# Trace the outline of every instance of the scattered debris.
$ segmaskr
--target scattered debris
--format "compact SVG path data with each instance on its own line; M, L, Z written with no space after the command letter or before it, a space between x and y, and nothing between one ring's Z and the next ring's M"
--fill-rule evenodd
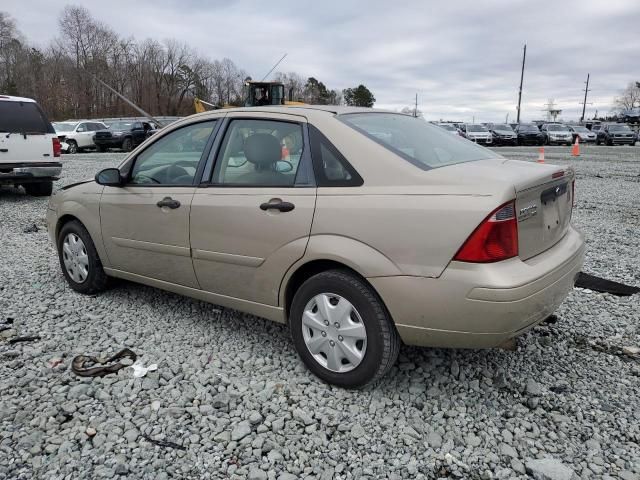
M137 355L129 349L125 348L111 357L105 360L92 356L80 355L73 358L72 365L72 370L76 375L86 377L99 377L116 372L123 368L130 366L122 362L116 362L119 360L128 358L135 362ZM93 366L98 364L101 366Z
M148 372L155 371L159 368L157 364L152 364L146 367L140 362L136 362L131 365L131 367L134 371L133 376L137 378L145 377Z
M21 342L28 342L40 340L42 338L38 335L28 335L30 336L25 336L15 337L8 340L8 343L13 344Z
M35 233L39 231L39 227L34 223L29 226L23 229L23 233Z
M622 347L622 352L627 355L630 356L635 356L633 357L640 355L640 347L636 346L626 346Z
M159 400L156 400L151 403L151 408L153 411L157 411L160 409L161 403Z
M97 432L95 428L91 427L88 427L85 432L86 435L90 438L95 436Z
M575 287L583 288L602 293L609 293L618 296L629 296L640 292L640 287L631 286L597 277L583 272L580 272L575 283Z
M172 448L180 450L186 450L186 447L184 446L171 441L157 440L152 439L152 438L145 434L142 434L142 437L148 441L158 446L163 447Z
M55 358L51 358L47 363L48 367L50 368L54 368L63 363L63 359L59 357L53 357Z

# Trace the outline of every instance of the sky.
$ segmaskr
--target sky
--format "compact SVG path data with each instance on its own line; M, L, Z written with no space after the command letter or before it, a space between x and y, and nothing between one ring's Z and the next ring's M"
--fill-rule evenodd
M428 120L487 121L515 121L523 44L528 44L521 113L522 121L544 118L546 105L552 98L566 120L580 118L587 72L591 75L586 117L611 112L614 98L632 81L640 81L640 1L636 0L501 0L406 1L398 0L325 0L318 2L276 0L257 2L242 0L110 0L106 2L76 2L88 8L92 15L124 37L164 39L174 38L187 43L211 59L229 58L255 78L262 78L284 53L288 55L276 71L294 71L305 77L314 76L330 88L339 90L364 84L376 95L376 107L394 109L413 106L417 92L419 108ZM67 2L51 0L3 0L0 9L9 13L30 42L43 46L59 34L56 19Z

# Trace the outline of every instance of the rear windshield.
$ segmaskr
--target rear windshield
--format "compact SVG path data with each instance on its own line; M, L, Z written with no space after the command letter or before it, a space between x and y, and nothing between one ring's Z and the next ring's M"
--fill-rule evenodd
M108 125L108 128L115 131L122 130L131 130L133 126L133 122L113 122Z
M54 123L53 125L56 132L66 132L73 131L76 125L77 124L65 123Z
M38 134L55 133L52 127L36 103L32 102L4 101L0 101L0 132L28 134Z
M494 125L493 128L495 130L508 131L512 131L512 129L510 125L502 124L496 124L498 125Z
M565 131L569 130L563 125L557 125L553 124L551 125L547 125L547 130L550 131Z
M338 118L353 128L401 157L422 168L426 169L484 159L501 157L490 150L457 136L452 135L441 128L418 118L405 115L389 113L361 113L357 114L342 114Z

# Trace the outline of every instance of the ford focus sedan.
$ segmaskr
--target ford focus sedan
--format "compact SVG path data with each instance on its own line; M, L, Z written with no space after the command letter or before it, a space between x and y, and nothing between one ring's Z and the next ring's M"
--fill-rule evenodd
M332 107L255 107L197 114L170 125L132 151L118 168L103 169L91 180L63 188L51 197L47 217L50 236L56 247L65 279L75 291L91 295L106 288L111 278L123 278L288 324L296 350L309 369L327 383L356 388L379 379L394 365L401 344L438 347L481 348L500 346L548 317L567 296L583 263L584 239L571 225L575 175L572 168L510 160L471 142L462 141L439 127L406 115L367 109Z

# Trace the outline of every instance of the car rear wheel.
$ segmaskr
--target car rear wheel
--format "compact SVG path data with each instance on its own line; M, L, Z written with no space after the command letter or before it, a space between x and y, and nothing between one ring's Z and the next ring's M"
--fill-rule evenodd
M68 146L67 151L67 153L71 154L75 154L78 153L78 147L77 143L73 140L67 140L67 142L66 142Z
M105 273L95 247L87 230L80 222L74 220L64 224L59 233L57 243L60 264L66 280L72 289L82 294L92 294L103 290L107 287L109 279Z
M24 184L23 186L27 194L35 197L48 196L52 195L53 185L53 181L44 181L46 182L30 183Z
M385 307L373 289L363 280L350 272L339 270L331 270L317 274L305 281L295 294L291 307L289 321L294 344L298 353L308 368L323 381L345 388L357 388L371 382L376 382L388 372L397 359L400 342L399 336Z
M98 146L97 148L99 152L103 153L107 151L107 147L103 146Z
M132 151L133 143L131 138L125 138L123 141L122 146L122 150L126 152Z

